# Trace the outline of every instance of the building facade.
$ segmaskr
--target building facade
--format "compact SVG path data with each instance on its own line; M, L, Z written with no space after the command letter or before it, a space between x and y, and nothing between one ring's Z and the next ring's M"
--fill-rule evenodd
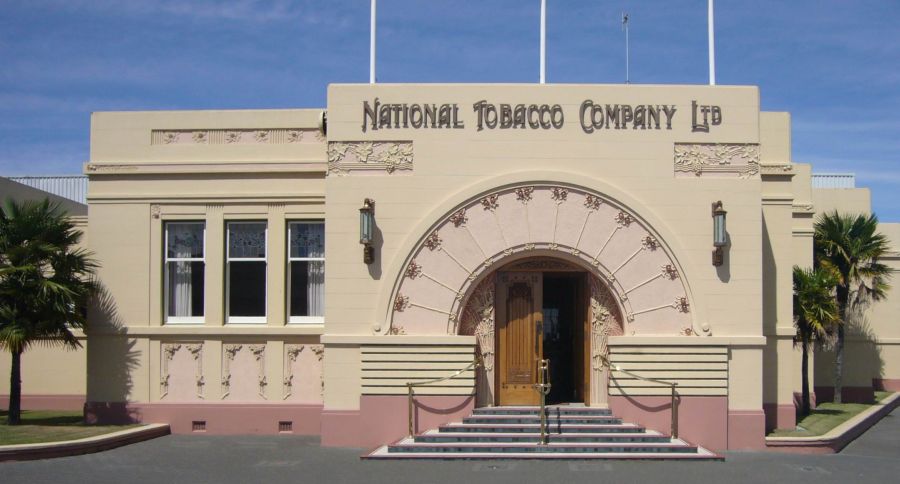
M670 388L632 376L678 382L680 436L713 450L763 448L766 429L795 426L795 393L799 391L799 353L793 347L791 266L811 266L813 217L825 207L869 211L866 190L850 189L845 198L815 195L808 165L791 162L790 115L761 111L755 86L487 85L330 85L326 110L294 110L97 113L92 117L88 226L90 246L102 264L103 297L91 313L85 412L90 421L162 421L178 432L273 433L280 431L321 435L323 445L370 447L395 440L407 433L407 383L446 376L480 358L484 364L454 379L416 388L417 431L456 419L481 406L536 404L537 359L550 360L551 402L608 407L618 416L657 429L668 429ZM875 383L889 388L900 383L899 337L888 322L896 297L872 313L869 326L856 332L849 351L876 352L882 358L844 380L865 398ZM728 213L724 238L714 248L714 206ZM375 219L370 239L360 245L361 208ZM817 391L827 394L828 377L816 374Z

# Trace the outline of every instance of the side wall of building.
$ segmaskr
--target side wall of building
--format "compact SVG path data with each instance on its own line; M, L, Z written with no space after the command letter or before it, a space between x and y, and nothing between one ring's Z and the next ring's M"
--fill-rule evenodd
M81 410L85 401L86 385L86 337L82 331L75 330L76 335L81 347L76 349L63 349L39 345L33 347L23 354L22 363L22 408L28 410ZM8 198L18 202L29 201L40 201L46 198L58 204L68 213L76 228L83 233L78 248L87 248L89 244L87 230L87 206L4 178L0 178L0 204ZM5 351L0 351L0 407L7 408L9 396L11 355Z
M282 110L95 114L92 121L91 159L88 164L91 248L103 262L98 275L104 289L103 298L90 314L86 418L90 421L165 421L177 432L203 430L212 433L318 433L323 389L321 341L323 318L289 323L287 298L289 278L288 223L324 221L324 137L320 129L321 110ZM202 312L185 320L170 319L167 305L166 257L180 257L166 247L166 227L188 222L202 226L202 277L191 285L202 283ZM242 294L230 291L230 283L241 283L228 253L245 243L264 253L264 315L254 320L229 321L229 294L238 299ZM264 240L237 239L228 245L228 223L264 223Z
M843 387L843 397L845 401L873 401L873 390L880 389L897 390L900 386L900 327L897 323L897 315L900 308L900 276L900 223L879 223L880 232L887 236L892 248L882 262L892 268L893 276L889 282L891 286L885 299L872 302L848 324L845 337ZM836 211L851 214L867 214L871 212L871 195L868 189L855 188L851 189L813 189L813 195L817 214ZM827 347L816 352L815 373L816 398L820 401L828 401L833 398L834 370L834 350Z

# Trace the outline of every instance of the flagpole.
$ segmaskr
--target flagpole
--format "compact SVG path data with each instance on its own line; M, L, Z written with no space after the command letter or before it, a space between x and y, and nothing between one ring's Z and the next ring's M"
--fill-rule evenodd
M714 20L714 0L708 0L708 34L709 56L709 85L713 86L716 85L715 64Z
M377 0L371 0L370 34L370 84L374 84L376 81L376 66L375 68L376 60L376 6Z
M629 20L629 16L627 12L623 12L622 16L623 28L625 32L626 61L626 84L630 84L630 59L629 36L629 29L628 24Z
M541 30L540 39L540 83L544 85L546 78L546 0L541 0L540 25Z

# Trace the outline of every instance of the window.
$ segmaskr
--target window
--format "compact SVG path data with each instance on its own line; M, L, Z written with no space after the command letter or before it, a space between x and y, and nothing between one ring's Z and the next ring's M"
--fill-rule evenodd
M324 222L290 222L288 226L289 301L289 323L322 323L324 311Z
M265 222L228 222L227 227L227 305L228 323L265 323L266 313L266 274L267 270L266 251L267 227Z
M165 268L164 287L166 312L166 323L202 323L204 314L204 284L205 262L204 258L205 226L203 222L166 222L165 227Z

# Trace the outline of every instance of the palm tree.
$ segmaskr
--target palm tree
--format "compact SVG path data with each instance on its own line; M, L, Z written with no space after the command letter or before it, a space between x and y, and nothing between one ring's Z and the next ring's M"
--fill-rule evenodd
M877 261L888 250L889 245L885 236L877 232L878 220L874 214L868 215L861 214L853 215L835 212L823 214L815 223L814 244L815 259L817 266L832 272L837 279L835 295L840 317L835 344L834 402L841 403L844 338L845 327L852 311L859 308L860 304L881 299L889 287L885 280L890 276L890 269Z
M838 308L833 293L836 283L836 278L832 272L820 268L812 269L803 269L794 265L793 270L793 310L794 320L797 331L794 341L795 345L799 345L802 350L801 368L802 376L802 415L808 415L810 411L810 399L808 375L808 352L813 343L822 342L832 331L839 321Z
M76 348L81 346L71 330L84 327L87 302L93 292L94 284L91 278L96 265L87 252L77 247L81 234L58 205L45 200L41 202L26 202L18 203L8 200L0 212L0 347L12 354L8 424L13 425L20 423L21 405L21 355L30 347L37 344Z

